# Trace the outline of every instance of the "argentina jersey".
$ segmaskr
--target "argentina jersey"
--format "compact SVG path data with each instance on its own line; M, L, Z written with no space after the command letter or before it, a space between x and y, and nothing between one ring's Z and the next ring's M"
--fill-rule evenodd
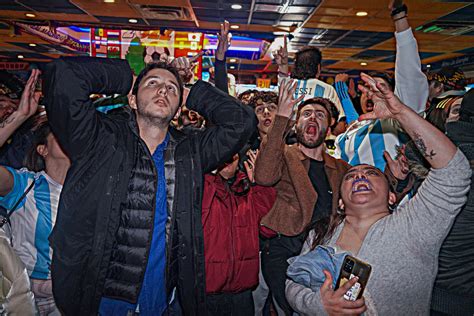
M306 80L297 80L297 84L295 94L295 98L297 98L303 94L305 95L304 100L316 97L320 97L328 99L334 103L339 112L339 118L344 117L345 115L339 98L334 88L330 85L318 79L308 79Z
M13 242L13 248L24 264L31 278L40 279L46 279L50 278L50 268L52 253L48 239L56 220L58 204L62 186L49 177L44 171L36 173L23 169L19 170L4 166L13 175L14 181L13 189L5 196L0 198L0 205L10 210L28 188L30 184L34 181L35 185L19 205L10 218L11 223L10 236Z
M345 133L339 135L336 139L336 146L335 157L343 160L352 165L367 164L374 166L384 172L386 162L383 156L384 151L387 151L394 160L397 154L397 146L404 144L408 141L408 136L398 128L398 124L392 120L364 120L366 121L356 122L349 126Z

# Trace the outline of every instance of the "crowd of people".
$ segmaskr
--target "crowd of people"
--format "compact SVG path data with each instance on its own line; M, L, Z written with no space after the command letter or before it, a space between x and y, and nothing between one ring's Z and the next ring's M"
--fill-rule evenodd
M297 52L291 74L286 43L273 54L278 67L278 91L247 90L235 96L229 86L225 57L231 41L228 22L222 23L215 58L215 72L211 83L192 79L195 57L170 60L148 58L146 67L135 76L126 60L85 57L58 58L41 71L33 69L20 97L0 95L0 314L23 315L394 315L474 315L474 196L470 189L474 156L474 90L466 92L466 78L460 69L446 68L425 75L422 71L416 39L408 22L406 5L390 3L397 47L394 73L361 73L358 87L346 73L337 74L333 87L320 79L322 56L317 47L305 47ZM358 275L341 285L336 282L347 254L371 265L371 273L362 296L348 301L347 292L360 285ZM92 94L116 97L93 101ZM42 93L34 90L41 79ZM108 110L99 110L106 102Z

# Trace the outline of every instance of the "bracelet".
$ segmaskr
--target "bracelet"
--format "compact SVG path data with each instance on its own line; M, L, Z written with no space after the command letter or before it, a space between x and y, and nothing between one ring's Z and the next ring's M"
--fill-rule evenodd
M406 5L407 4L403 4L403 5L392 10L391 15L392 17L402 12L408 13L408 9Z
M394 22L398 21L402 19L407 18L408 15L406 13L405 15L396 19L393 19Z

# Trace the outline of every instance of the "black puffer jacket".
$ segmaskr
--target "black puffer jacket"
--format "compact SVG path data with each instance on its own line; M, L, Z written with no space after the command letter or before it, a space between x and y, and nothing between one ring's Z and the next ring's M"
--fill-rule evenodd
M96 111L88 98L91 93L111 94L116 93L126 94L130 89L132 82L131 70L125 61L88 58L59 59L47 66L44 85L48 115L53 131L72 162L62 193L56 224L50 239L54 251L52 265L53 289L57 305L67 315L92 315L97 313L101 297L106 293L131 302L136 302L143 278L150 242L142 243L143 250L139 251L139 260L125 263L136 268L132 274L118 272L113 277L133 277L129 287L121 292L110 276L109 268L118 261L117 250L124 241L116 235L120 229L130 230L136 228L131 222L121 223L120 218L140 200L143 205L154 205L155 191L148 190L155 182L155 171L148 151L140 138L133 115L120 114L107 116ZM205 315L205 294L204 253L201 219L201 201L203 181L203 174L215 169L219 164L230 159L245 143L256 127L256 115L233 98L219 91L208 84L199 81L192 88L187 101L187 107L200 113L214 125L205 131L185 136L170 128L171 139L165 154L165 169L167 184L168 219L167 228L167 265L166 278L168 291L177 286L183 312L188 315ZM151 224L145 224L143 235L129 234L134 240L151 235ZM153 224L153 212L141 214ZM138 185L148 180L144 191Z

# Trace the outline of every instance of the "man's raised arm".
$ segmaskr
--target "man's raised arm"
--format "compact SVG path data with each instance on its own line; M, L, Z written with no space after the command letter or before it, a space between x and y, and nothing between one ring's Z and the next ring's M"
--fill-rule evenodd
M126 60L80 57L58 59L47 65L45 73L43 92L46 99L46 106L49 122L54 133L58 138L61 145L72 160L91 149L98 135L105 132L100 121L101 114L96 111L90 99L91 93L108 94L126 94L130 91L132 83L132 72Z

